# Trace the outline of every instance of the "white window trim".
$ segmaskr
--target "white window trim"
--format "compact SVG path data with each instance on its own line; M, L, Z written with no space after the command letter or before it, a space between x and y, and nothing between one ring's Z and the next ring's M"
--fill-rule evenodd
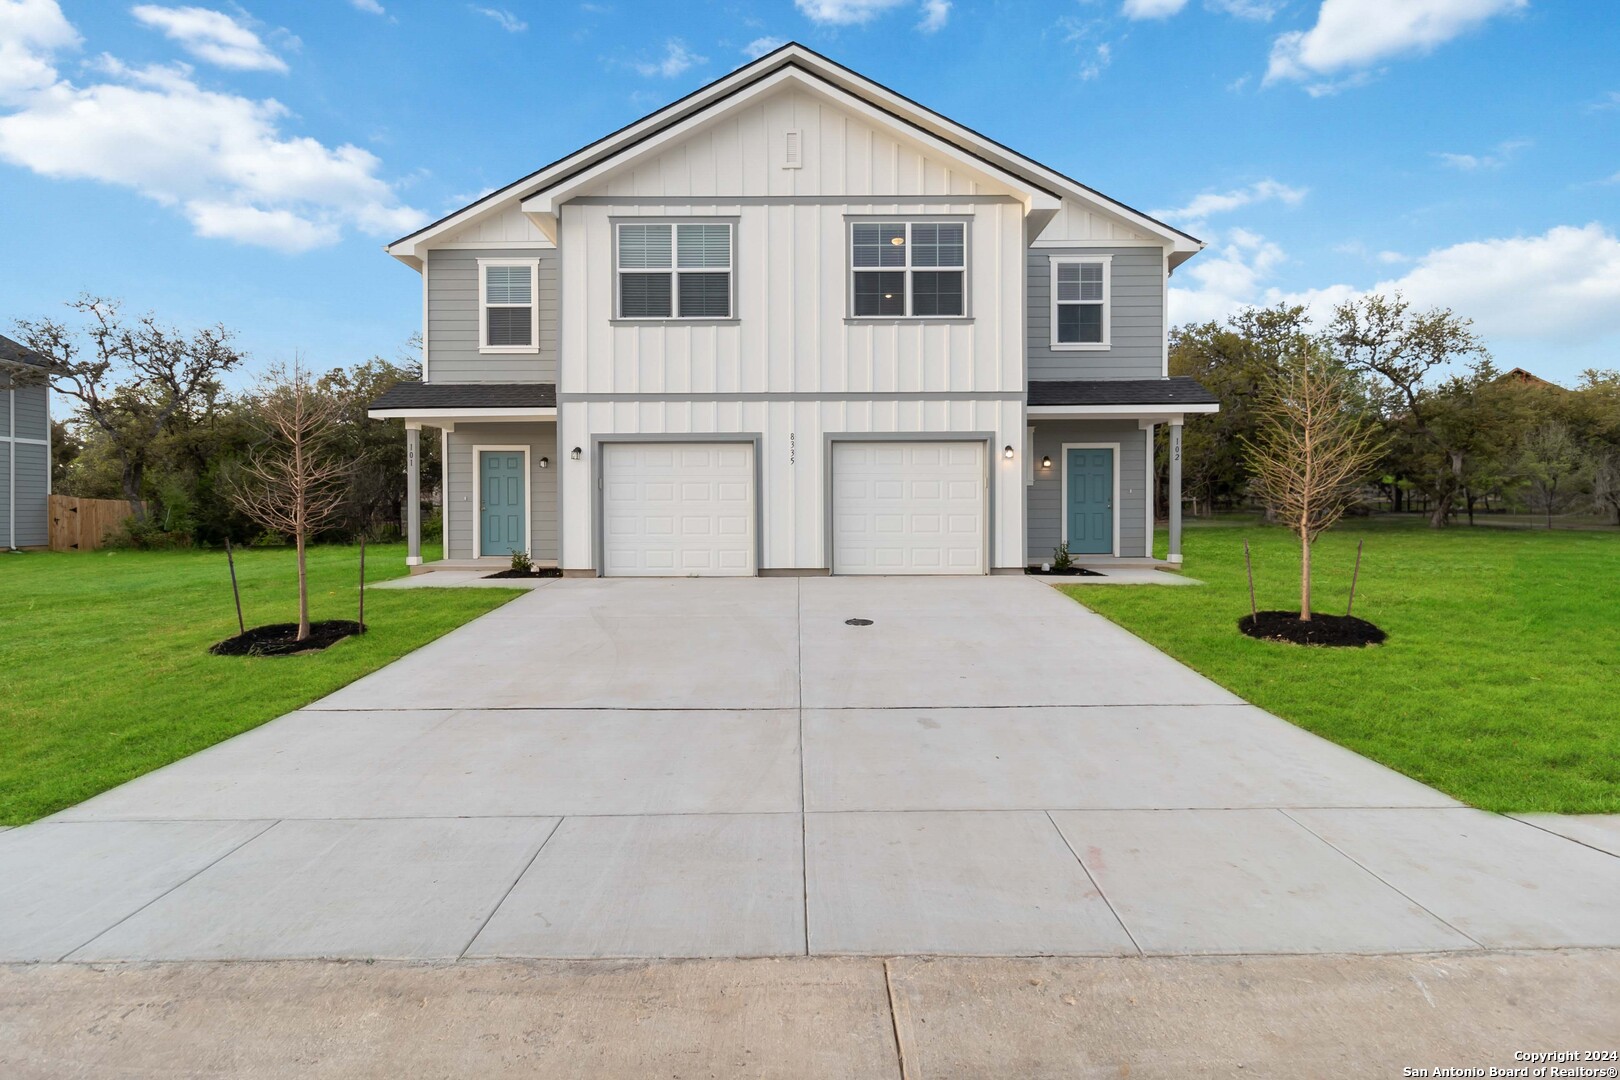
M846 264L849 319L859 322L890 322L894 321L923 322L943 320L961 320L971 317L968 264L970 259L970 221L966 219L936 218L913 219L902 216L874 216L848 220L846 224ZM854 267L853 229L858 225L900 225L906 229L905 265L900 267ZM963 260L961 266L941 266L913 267L910 260L913 247L911 232L915 224L957 224L963 228ZM963 276L963 311L959 314L917 315L913 313L912 274L918 272L961 272ZM855 280L859 273L902 272L904 281L904 315L860 315L855 313Z
M1105 351L1111 349L1111 254L1082 255L1065 254L1050 256L1049 279L1049 348L1054 351ZM1103 268L1102 289L1102 341L1093 343L1060 343L1057 338L1058 330L1058 302L1057 272L1059 264L1074 264L1101 263Z
M539 342L539 259L479 258L477 262L479 315L478 319L479 353L484 354L536 354L540 351ZM511 345L495 346L488 344L488 323L487 280L486 267L529 267L531 284L530 309L531 314L530 345L522 346ZM498 305L504 307L518 307L522 305Z
M612 234L614 274L613 308L615 321L638 323L701 322L729 322L737 320L736 226L732 220L718 221L699 218L684 220L617 221L613 223ZM667 225L671 227L671 266L667 268L647 267L624 268L619 265L619 229L626 225ZM622 310L622 275L629 273L667 273L671 274L671 316L626 316ZM728 266L679 268L678 226L683 225L724 225L728 230ZM725 272L728 276L729 292L728 304L729 314L725 316L700 315L684 316L680 314L679 278L682 273L696 274Z
M525 498L525 516L524 525L525 539L524 552L532 558L533 488L534 481L531 459L531 447L526 444L475 444L472 448L472 489L474 496L472 558L495 558L499 556L482 556L481 529L483 507L481 457L483 452L513 453L521 451L524 461Z
M1061 475L1061 503L1060 542L1066 546L1068 542L1069 505L1067 460L1070 449L1110 449L1112 453L1113 474L1112 485L1112 557L1120 557L1120 517L1121 503L1120 490L1121 444L1117 442L1095 442L1073 443L1066 442L1061 444L1061 456L1058 463ZM1082 558L1092 553L1084 553L1077 556Z

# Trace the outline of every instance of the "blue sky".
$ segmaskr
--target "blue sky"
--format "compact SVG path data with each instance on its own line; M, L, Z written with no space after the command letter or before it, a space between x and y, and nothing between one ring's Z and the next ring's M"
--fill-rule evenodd
M964 0L793 0L684 3L352 0L186 4L0 0L0 323L52 313L81 290L114 297L184 326L223 321L260 362L302 354L317 368L397 353L420 320L420 278L382 253L379 245L692 90L791 38L1131 205L1166 217L1211 243L1172 279L1176 320L1219 317L1246 304L1296 298L1319 310L1362 289L1399 287L1420 304L1446 304L1475 319L1498 359L1570 384L1584 367L1620 367L1620 22L1607 0L1063 0L981 3Z

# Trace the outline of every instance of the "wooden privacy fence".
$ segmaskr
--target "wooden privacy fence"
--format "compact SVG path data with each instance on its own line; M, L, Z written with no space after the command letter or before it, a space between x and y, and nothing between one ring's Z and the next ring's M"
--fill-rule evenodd
M109 535L117 531L124 521L132 516L131 503L120 500L78 498L53 494L48 497L49 527L49 546L52 551L93 550L103 547Z

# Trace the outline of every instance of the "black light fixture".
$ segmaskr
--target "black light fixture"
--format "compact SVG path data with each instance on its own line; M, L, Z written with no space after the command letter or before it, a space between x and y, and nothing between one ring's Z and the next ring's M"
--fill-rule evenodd
M1048 456L1043 456L1041 460L1041 467L1044 469L1050 469L1052 465L1051 458Z
M546 470L549 466L549 458L543 455L539 460L539 467Z
M576 461L580 460L582 455L582 449L576 446L570 453L570 458Z
M1014 449L1010 444L1004 447L1004 458L1011 460L1014 456Z

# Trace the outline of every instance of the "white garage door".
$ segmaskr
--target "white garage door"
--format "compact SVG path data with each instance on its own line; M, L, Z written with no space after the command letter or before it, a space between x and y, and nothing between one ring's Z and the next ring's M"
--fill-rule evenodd
M979 574L987 572L985 541L986 476L983 444L968 442L837 442L833 444L833 572L837 574Z
M678 443L604 443L603 472L604 574L611 576L746 576L756 573L753 447L744 443Z

